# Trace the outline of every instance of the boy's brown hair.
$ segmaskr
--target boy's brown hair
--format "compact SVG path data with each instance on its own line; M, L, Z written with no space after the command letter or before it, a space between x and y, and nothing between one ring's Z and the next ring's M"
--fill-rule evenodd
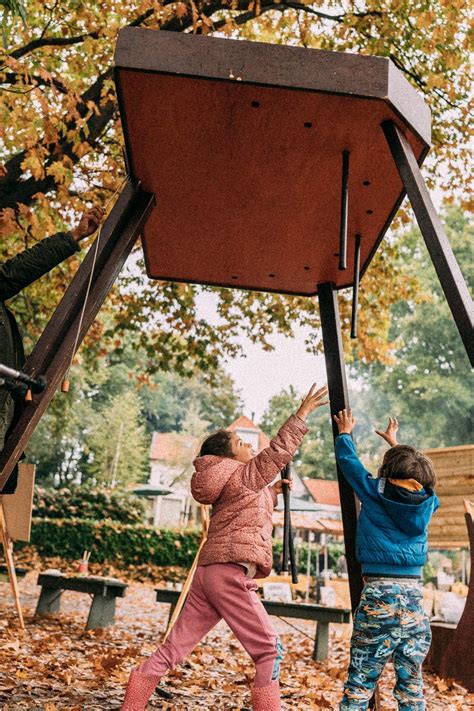
M231 445L231 433L225 429L221 429L210 435L202 442L199 454L199 456L213 455L216 456L233 458L233 455Z
M398 479L414 479L426 488L434 488L436 484L436 476L433 465L430 459L420 451L409 445L396 445L385 452L384 458L381 466L378 471L379 477Z

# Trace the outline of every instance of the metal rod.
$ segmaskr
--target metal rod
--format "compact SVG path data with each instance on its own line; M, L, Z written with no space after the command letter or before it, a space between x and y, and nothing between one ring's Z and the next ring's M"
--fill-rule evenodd
M357 338L357 320L358 300L359 292L360 270L360 257L361 235L356 233L355 238L354 268L353 285L352 313L351 318L351 338Z
M37 393L41 392L46 386L46 380L40 376L35 379L26 374L21 371L14 369L0 363L0 376L9 378L20 382L31 388L32 392Z
M291 525L290 516L290 494L288 485L284 484L282 490L284 506L283 542L282 561L282 566L281 568L282 572L288 572L289 568L288 564L290 552L290 529ZM281 478L285 479L289 478L289 465L286 465L281 472Z
M288 537L289 541L289 550L290 564L292 583L297 584L298 582L297 567L295 551L294 542L293 532L291 522L291 515L290 513L289 529L289 533Z
M412 206L419 226L443 290L472 365L474 366L474 304L461 271L452 250L440 219L432 202L424 180L410 144L393 121L385 121L381 126Z
M342 154L342 172L341 195L340 235L339 256L339 270L344 271L347 267L347 237L348 215L348 191L349 169L349 151L344 150Z

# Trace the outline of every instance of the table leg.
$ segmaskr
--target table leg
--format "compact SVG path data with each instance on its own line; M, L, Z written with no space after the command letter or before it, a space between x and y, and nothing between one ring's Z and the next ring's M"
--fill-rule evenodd
M46 586L42 586L40 595L35 612L35 616L41 616L47 614L55 613L60 611L60 602L62 591L53 588L49 588Z
M328 655L329 623L317 622L314 649L312 658L316 661L323 661L327 659Z
M99 594L93 596L93 597L86 626L86 629L93 629L105 627L114 624L116 598Z

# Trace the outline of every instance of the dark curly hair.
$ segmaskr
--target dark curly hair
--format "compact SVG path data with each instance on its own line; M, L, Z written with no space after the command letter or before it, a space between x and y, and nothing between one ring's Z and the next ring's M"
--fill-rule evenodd
M384 478L405 479L413 478L420 483L423 487L434 488L436 484L436 476L433 465L430 459L420 451L409 445L398 445L386 450L382 464L378 471L379 476Z
M199 456L212 455L216 456L233 458L233 455L231 447L231 432L224 429L221 429L209 436L202 442L199 454Z

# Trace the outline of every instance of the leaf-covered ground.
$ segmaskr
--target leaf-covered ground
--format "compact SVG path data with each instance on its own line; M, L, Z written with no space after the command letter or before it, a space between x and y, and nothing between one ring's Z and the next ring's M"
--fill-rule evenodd
M46 711L93 711L119 709L129 670L142 656L152 652L164 632L169 606L155 603L152 582L130 583L126 597L118 600L115 626L106 630L84 631L90 599L87 595L71 592L63 593L62 612L57 616L35 620L33 616L39 589L36 585L36 573L30 572L20 583L23 608L26 614L26 632L19 630L8 583L0 583L0 710L5 711L27 709ZM220 623L197 648L184 664L166 677L163 686L174 695L170 702L154 696L148 708L184 711L196 709L244 709L250 706L250 686L254 668L245 653L224 623ZM298 632L276 617L272 619L285 645L286 653L281 679L284 709L336 709L348 660L350 629L348 625L333 627L329 660L317 664L311 660L312 641L305 635L313 636L313 623L297 620ZM474 707L474 695L467 695L460 686L426 675L427 710L462 711ZM381 684L383 711L397 709L391 694L393 670L388 666Z

